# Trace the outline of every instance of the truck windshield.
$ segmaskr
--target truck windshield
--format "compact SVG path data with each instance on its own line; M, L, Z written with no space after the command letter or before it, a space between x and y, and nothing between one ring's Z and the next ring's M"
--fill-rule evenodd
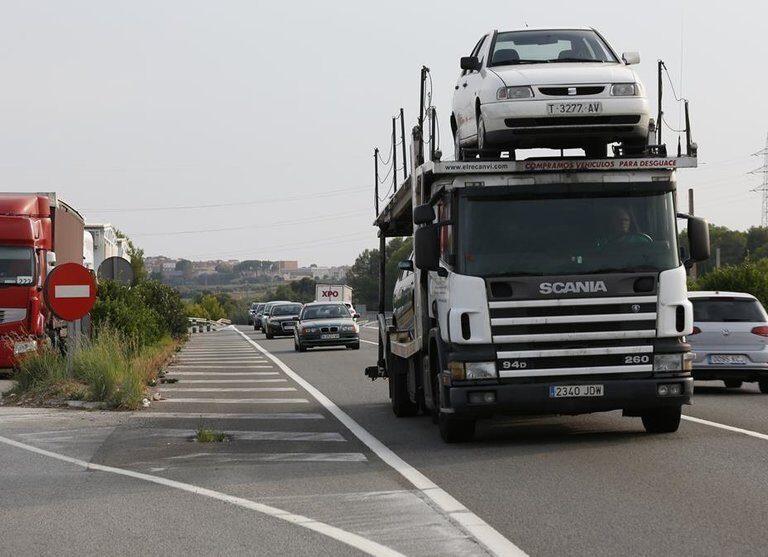
M32 248L11 246L0 246L0 285L16 284L23 285L33 284L34 280L34 252Z
M678 267L679 263L673 194L668 192L640 196L525 199L465 198L461 200L459 214L458 272L474 276L554 275L645 271L659 271Z

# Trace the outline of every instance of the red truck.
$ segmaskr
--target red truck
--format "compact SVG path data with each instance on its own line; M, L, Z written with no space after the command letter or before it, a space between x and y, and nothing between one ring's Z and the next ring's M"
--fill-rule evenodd
M55 319L45 307L42 290L48 272L54 265L68 262L83 263L83 249L84 219L77 211L57 198L55 193L0 193L0 368L14 368L17 355L34 350L47 339L54 341L66 335L64 331L66 324Z

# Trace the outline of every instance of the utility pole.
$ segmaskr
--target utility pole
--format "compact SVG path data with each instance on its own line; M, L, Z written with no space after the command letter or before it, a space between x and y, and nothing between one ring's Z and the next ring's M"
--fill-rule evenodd
M748 174L762 174L763 176L762 184L751 191L762 192L762 202L761 225L763 227L768 227L768 133L766 136L766 147L760 151L753 154L753 156L763 156L763 166L752 171Z

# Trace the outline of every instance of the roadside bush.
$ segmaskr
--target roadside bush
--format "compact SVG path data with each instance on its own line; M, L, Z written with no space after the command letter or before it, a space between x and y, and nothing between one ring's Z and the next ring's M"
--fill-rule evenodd
M186 333L187 323L183 304L179 295L171 288L155 281L143 281L131 289L111 281L103 281L99 286L97 301L91 313L92 321L96 332L107 325L122 334L128 341L136 343L137 347L147 346L158 341L164 336L181 337Z
M760 300L762 304L768 306L768 259L762 259L756 262L748 260L738 265L721 267L710 272L693 283L693 290L711 290L745 292L754 296Z

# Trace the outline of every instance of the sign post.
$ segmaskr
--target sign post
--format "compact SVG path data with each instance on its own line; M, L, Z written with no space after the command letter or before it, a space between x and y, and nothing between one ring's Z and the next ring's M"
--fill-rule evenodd
M72 370L72 355L76 344L79 340L76 322L89 313L96 301L96 284L93 274L83 266L75 263L65 263L54 268L47 276L43 291L45 304L55 317L67 322L67 333L72 333L71 344L68 348L67 352L68 370Z

